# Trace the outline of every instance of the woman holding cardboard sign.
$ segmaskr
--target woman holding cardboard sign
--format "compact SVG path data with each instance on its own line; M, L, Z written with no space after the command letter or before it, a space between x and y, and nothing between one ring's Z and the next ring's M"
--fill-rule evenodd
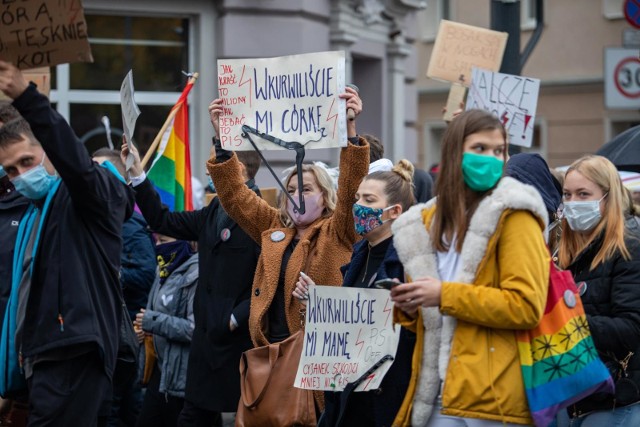
M382 287L388 289L404 280L404 270L393 244L391 225L400 215L414 204L412 178L414 170L413 165L407 160L402 160L390 171L377 171L366 176L360 184L353 205L353 219L356 232L364 239L355 244L350 263L343 267L344 277L343 286L361 288ZM336 392L325 392L325 412L318 426L325 427L335 427L360 425L374 427L390 426L394 419L402 403L411 376L411 356L415 343L415 333L402 328L400 339L395 357L379 388L371 391L354 393L350 391ZM315 284L311 278L302 273L293 295L304 302L308 297L309 287Z
M351 210L355 193L362 178L367 174L369 159L368 145L364 139L357 138L354 120L347 123L349 142L346 148L341 149L339 187L336 195L331 179L325 170L315 165L303 165L303 187L298 189L296 170L292 171L284 182L287 190L295 201L302 192L306 209L304 215L297 212L288 199L282 194L279 209L273 208L245 186L236 155L221 148L219 140L215 139L217 153L208 161L208 168L223 207L229 214L262 248L252 288L249 328L255 347L283 341L301 329L302 315L300 302L291 296L301 271L315 277L319 283L338 286L342 281L339 267L349 261L353 245L359 238L354 229ZM340 96L346 100L346 108L354 111L356 116L362 111L362 103L355 89L348 88ZM209 104L209 112L215 132L219 133L219 119L222 112L222 101L218 99Z
M533 423L522 377L515 330L534 328L542 317L546 303L550 261L543 237L547 216L545 205L536 189L509 178L502 178L506 148L506 132L499 120L486 111L470 110L453 119L443 137L442 158L436 190L437 199L414 207L393 223L394 244L407 273L414 281L393 287L390 295L395 304L394 317L404 326L416 331L417 336L412 379L407 396L394 425L437 426L481 426L486 427Z

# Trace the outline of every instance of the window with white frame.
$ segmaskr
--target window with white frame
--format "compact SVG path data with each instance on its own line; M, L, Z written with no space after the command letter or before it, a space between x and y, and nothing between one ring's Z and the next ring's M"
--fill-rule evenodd
M112 138L117 147L122 127L119 92L122 81L129 70L133 70L136 100L142 112L137 122L134 139L141 153L145 152L164 123L170 107L174 105L187 79L180 71L189 69L189 19L181 17L158 17L87 14L86 17L94 59L94 63L76 63L59 65L52 70L52 100L61 114L67 118L75 132L82 139L90 153L107 145L106 132L100 132L104 128L103 117L108 117L112 130Z
M424 41L434 41L437 34L440 22L443 19L450 19L449 0L429 0L426 8L417 12L417 19L419 24L420 38Z
M623 6L624 0L603 0L602 3L603 16L608 19L620 19L624 18Z
M521 30L531 30L535 28L536 24L536 0L520 0L521 2L520 6L521 22Z

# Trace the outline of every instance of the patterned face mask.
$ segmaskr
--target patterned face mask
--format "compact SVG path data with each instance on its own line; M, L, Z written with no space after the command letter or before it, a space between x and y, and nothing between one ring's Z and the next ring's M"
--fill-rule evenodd
M353 205L353 213L355 230L357 234L364 236L386 222L382 218L384 211L391 209L396 205L385 208L373 208L361 205L357 203Z

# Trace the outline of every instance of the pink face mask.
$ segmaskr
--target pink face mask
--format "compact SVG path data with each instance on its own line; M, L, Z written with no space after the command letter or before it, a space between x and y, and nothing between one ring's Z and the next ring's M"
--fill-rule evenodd
M305 213L301 214L297 212L294 212L294 208L290 200L287 199L287 212L296 226L304 226L310 224L320 217L322 214L324 207L319 205L323 194L321 192L314 195L304 196L305 206ZM296 195L293 199L297 199Z

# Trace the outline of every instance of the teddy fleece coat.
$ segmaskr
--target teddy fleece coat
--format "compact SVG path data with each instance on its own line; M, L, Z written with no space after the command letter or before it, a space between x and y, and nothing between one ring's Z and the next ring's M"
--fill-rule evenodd
M442 282L440 307L420 308L418 319L413 319L398 309L393 315L402 325L416 331L418 338L414 354L412 382L394 425L424 426L437 406L436 400L443 380L442 413L451 416L486 419L521 424L532 424L521 373L515 330L532 328L538 324L543 314L547 295L550 260L543 235L548 216L542 199L534 188L509 178L503 178L493 192L482 200L472 217L462 246L459 272L455 282ZM428 230L432 222L437 199L426 204L415 206L393 223L394 243L407 274L413 278L438 277L436 252Z
M341 151L336 209L329 218L321 218L312 223L291 254L285 273L285 303L287 324L291 335L300 330L303 319L301 311L303 307L292 295L301 270L320 285L340 286L342 279L340 267L350 261L353 244L360 238L355 232L352 209L355 194L363 177L368 173L369 157L369 145L360 137L360 147L350 144ZM286 228L281 221L279 211L260 198L244 184L238 159L235 154L228 160L217 164L214 159L210 159L207 166L212 179L216 184L217 194L224 209L261 248L252 288L249 322L249 329L255 347L269 344L267 337L268 311L277 290L283 254L296 235L296 228ZM284 239L277 241L278 232L284 233Z

